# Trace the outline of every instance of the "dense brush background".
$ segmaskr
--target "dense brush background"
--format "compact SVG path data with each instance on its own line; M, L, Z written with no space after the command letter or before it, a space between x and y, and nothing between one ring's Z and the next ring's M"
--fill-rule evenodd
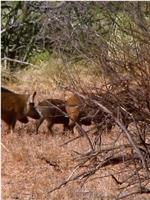
M14 134L6 134L6 126L2 121L2 137L1 141L2 157L1 163L2 169L2 199L9 200L18 199L22 200L33 199L44 200L48 199L57 200L62 199L66 200L87 199L91 200L102 199L139 199L148 200L150 196L149 172L150 164L150 2L56 2L6 1L1 1L1 27L2 85L19 93L32 93L37 90L36 103L46 98L59 98L64 100L68 98L72 92L77 93L85 97L96 112L97 108L89 94L94 94L97 101L110 110L114 118L120 120L117 109L122 106L130 105L134 111L133 116L133 123L123 132L122 126L114 126L110 133L106 127L102 129L93 125L89 127L83 126L87 134L81 137L79 129L75 128L74 133L67 132L62 134L62 125L54 125L55 136L47 135L46 122L40 127L39 134L35 136L35 121L31 119L29 123L25 125L17 122ZM133 138L146 166L144 167L138 152L126 137L126 132ZM109 101L106 97L105 102L102 95L106 93L111 97L110 102L112 106L107 107ZM119 91L127 91L128 96L118 96ZM136 116L143 116L142 122L136 120ZM98 97L103 98L100 102Z

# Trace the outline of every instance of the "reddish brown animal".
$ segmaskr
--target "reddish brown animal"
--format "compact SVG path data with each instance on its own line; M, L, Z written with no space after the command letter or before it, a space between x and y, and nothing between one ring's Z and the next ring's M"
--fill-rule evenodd
M107 129L109 133L113 127L116 123L112 116L100 109L95 104L93 108L91 107L91 112L86 104L85 100L80 97L76 95L72 95L66 102L66 110L70 120L69 122L69 126L74 127L76 122L80 124L90 125L91 122L94 122L94 124L98 125L98 128ZM122 104L126 111L120 109L120 117L123 124L126 128L134 121L142 121L146 120L147 117L147 121L149 120L149 116L148 114L142 115L142 113L139 113L137 109L134 105L131 105L134 103L134 99L129 101L128 100L130 97L130 93L129 95L126 91L122 91L118 93L117 94L118 98L122 99ZM105 96L102 96L100 103L102 100L102 104L108 103L108 105L110 104L109 99L111 97L109 97L106 92ZM128 113L130 113L134 116L134 120L133 119ZM87 117L90 111L90 116L92 117ZM90 97L93 99L96 97L92 96ZM91 113L92 109L94 111L92 115ZM109 102L104 102L107 101Z
M76 122L80 124L80 125L84 124L82 125L91 125L92 121L91 118L87 117L87 114L84 100L80 97L76 95L72 95L71 97L66 100L66 110L69 117L69 125L72 130L73 128L74 127Z
M66 110L69 117L69 126L73 128L75 126L76 122L80 125L91 125L92 123L92 122L97 125L98 125L99 128L107 129L109 133L115 124L115 123L113 119L110 115L99 109L96 105L92 108L93 107L89 108L86 104L84 99L74 94L74 95L67 99L66 104ZM125 117L124 115L122 120L127 128L129 124L129 123ZM91 98L94 98L94 96L91 96ZM90 111L90 116L89 114ZM92 113L93 111L93 115Z
M8 125L8 130L12 130L10 131L13 132L17 120L23 123L28 123L28 117L30 117L34 119L38 119L40 118L40 114L36 108L34 104L34 100L36 93L35 91L33 94L34 95L18 94L3 87L1 87L1 117L4 122Z
M63 124L64 126L64 131L69 129L69 119L66 113L65 104L66 103L62 100L58 99L47 99L42 101L38 104L38 108L41 114L41 118L37 121L36 128L36 134L38 134L38 133L39 128L45 119L47 122L47 126L49 131L53 134L53 132L52 128L54 124Z

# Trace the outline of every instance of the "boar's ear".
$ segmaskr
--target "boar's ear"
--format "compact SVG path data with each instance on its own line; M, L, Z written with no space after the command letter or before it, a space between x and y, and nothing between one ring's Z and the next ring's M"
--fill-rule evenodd
M34 102L34 99L36 95L36 91L35 90L32 96L32 102Z
M28 105L30 103L34 103L34 99L36 94L36 90L33 94L34 95L29 95L28 100Z

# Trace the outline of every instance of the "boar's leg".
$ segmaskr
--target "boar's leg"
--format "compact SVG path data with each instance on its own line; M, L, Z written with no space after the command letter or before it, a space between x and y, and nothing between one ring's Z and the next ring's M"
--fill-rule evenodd
M38 121L37 119L36 126L36 134L38 134L38 130L42 123L43 123L44 119L44 117L41 117Z
M69 124L69 118L68 117L64 117L63 124L63 132L70 130L71 130Z
M16 122L16 121L15 117L12 121L11 126L10 124L8 129L11 134L13 134Z
M53 137L54 133L52 129L53 124L54 124L51 118L48 118L47 121L47 127L49 131L52 135Z

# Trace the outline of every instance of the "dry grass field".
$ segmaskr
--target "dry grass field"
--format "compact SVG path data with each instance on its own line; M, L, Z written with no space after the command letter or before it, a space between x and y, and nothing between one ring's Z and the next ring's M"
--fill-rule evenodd
M39 134L35 135L35 120L31 120L28 124L24 125L17 121L14 134L6 134L6 126L2 121L2 140L1 138L2 146L2 154L1 165L2 169L1 173L2 183L2 199L5 200L79 200L111 200L116 199L115 196L119 193L118 186L113 179L109 175L123 167L123 164L120 165L104 167L101 169L86 182L83 185L83 182L78 180L67 184L66 186L54 191L53 193L50 193L51 190L59 185L68 178L77 164L75 158L75 151L82 152L89 149L89 145L85 137L83 137L67 144L68 145L62 145L67 141L79 135L77 129L73 135L69 131L62 135L62 126L57 124L54 128L55 136L47 135L46 122L40 127ZM50 86L39 85L37 81L34 82L31 75L20 84L12 84L7 87L19 92L37 90L37 96L36 101L38 101L48 97L59 98L64 99L64 92L49 84ZM108 143L118 135L117 131L115 128L111 133L104 135L103 141ZM146 200L150 199L150 195L142 195L133 195L130 197L126 197L126 199L139 200ZM82 128L88 129L88 127L84 127ZM122 176L120 173L118 177Z

